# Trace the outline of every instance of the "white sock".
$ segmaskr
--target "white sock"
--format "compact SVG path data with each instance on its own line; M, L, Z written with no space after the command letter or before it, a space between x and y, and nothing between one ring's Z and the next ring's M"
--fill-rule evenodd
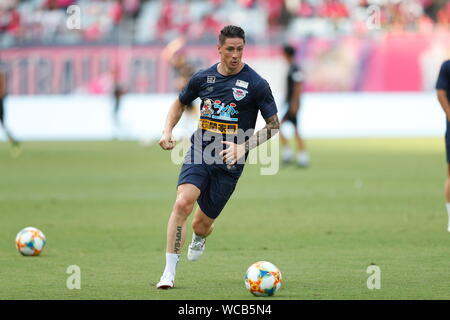
M450 203L448 202L447 201L446 206L449 218L448 223L448 230L450 233Z
M164 273L169 272L173 274L174 276L176 273L176 267L179 260L180 256L179 254L171 253L166 253L166 265L164 271Z

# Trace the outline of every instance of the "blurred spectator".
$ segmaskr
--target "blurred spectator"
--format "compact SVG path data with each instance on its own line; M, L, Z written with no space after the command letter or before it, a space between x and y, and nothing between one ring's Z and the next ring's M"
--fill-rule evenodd
M418 32L428 32L435 28L447 28L450 23L450 4L448 0L314 0L190 0L30 0L26 1L2 0L0 4L0 44L5 43L3 38L7 38L6 44L27 42L66 43L70 36L79 42L86 41L102 42L117 41L118 32L130 39L136 39L138 34L149 34L145 38L147 42L166 42L183 35L194 41L212 40L223 25L230 24L242 24L246 30L248 38L261 39L269 37L280 39L280 32L286 31L296 25L312 25L309 32L321 32L323 24L330 24L329 35L354 33L387 32L394 30ZM66 8L75 4L81 8L82 16L82 29L77 36L65 27ZM381 23L380 28L368 30L366 22L370 13L367 9L376 9ZM149 17L156 17L156 24L143 21ZM141 28L153 28L146 31Z
M19 12L14 7L6 8L0 8L0 35L2 34L7 35L14 38L20 36L21 26L21 17Z

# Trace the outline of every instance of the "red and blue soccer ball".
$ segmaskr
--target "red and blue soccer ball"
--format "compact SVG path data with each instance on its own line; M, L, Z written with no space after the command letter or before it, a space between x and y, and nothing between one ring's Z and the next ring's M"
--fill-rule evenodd
M248 269L246 273L244 281L246 287L253 295L258 296L272 296L279 290L281 286L282 278L280 270L273 264L269 262L264 261L260 261L251 265Z
M18 232L16 238L16 242L15 240L17 250L24 256L36 256L40 254L45 246L46 242L45 235L39 229L32 227L27 227Z

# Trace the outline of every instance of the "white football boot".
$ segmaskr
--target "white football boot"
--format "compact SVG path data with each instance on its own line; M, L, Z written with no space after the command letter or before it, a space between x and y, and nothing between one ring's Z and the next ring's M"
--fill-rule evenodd
M188 248L188 252L187 257L189 261L194 261L198 260L203 253L204 252L205 246L206 238L201 238L201 240L195 240L200 238L195 235L195 232L193 235L192 241Z
M289 147L287 146L283 148L282 153L282 161L284 164L288 164L288 163L292 162L294 154L293 153L292 149Z
M302 151L297 154L297 165L304 168L309 166L310 160L309 153L305 151Z
M159 289L169 289L174 287L174 281L175 275L170 272L166 272L161 276L160 280L156 286Z

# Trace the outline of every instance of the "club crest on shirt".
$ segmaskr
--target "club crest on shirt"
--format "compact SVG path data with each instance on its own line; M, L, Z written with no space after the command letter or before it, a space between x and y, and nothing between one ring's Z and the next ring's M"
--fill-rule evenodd
M239 101L246 97L246 96L248 92L249 91L238 88L232 88L233 90L233 95L236 101Z

